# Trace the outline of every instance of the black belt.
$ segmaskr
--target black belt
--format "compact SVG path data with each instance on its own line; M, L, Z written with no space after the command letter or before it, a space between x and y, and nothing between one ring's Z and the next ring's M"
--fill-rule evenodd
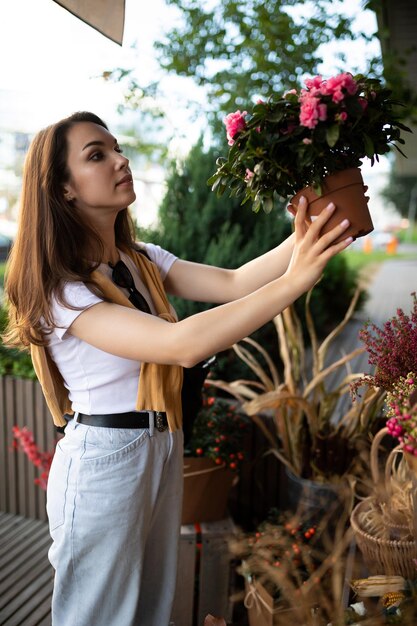
M92 426L112 428L134 429L149 428L152 418L155 428L160 432L165 431L168 427L167 417L165 412L151 411L132 411L128 412L115 414L90 415L79 413L76 421L83 424Z

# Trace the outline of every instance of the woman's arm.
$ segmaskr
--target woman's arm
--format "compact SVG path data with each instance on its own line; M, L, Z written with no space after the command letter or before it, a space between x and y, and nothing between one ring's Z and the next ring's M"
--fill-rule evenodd
M288 266L294 246L294 233L277 247L234 270L229 270L207 265L178 260L173 264L164 282L165 287L168 293L190 300L203 302L222 303L233 301L241 298L283 275Z
M70 327L69 332L99 349L126 358L149 362L180 364L188 368L214 353L224 350L262 326L278 314L318 281L327 262L351 242L351 238L338 244L330 245L346 229L347 224L338 226L319 238L320 229L330 216L333 210L324 211L306 232L304 221L307 204L303 202L298 211L295 221L294 249L286 273L244 297L173 324L129 308L107 303L98 304L80 314Z

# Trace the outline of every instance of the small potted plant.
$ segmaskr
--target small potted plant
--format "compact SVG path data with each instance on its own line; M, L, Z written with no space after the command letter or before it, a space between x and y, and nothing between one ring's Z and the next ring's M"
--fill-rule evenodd
M373 165L380 155L387 153L393 146L402 153L398 145L404 143L400 131L412 132L400 122L401 116L391 93L378 79L343 73L326 80L319 76L305 80L305 89L288 91L281 97L258 101L250 113L237 111L226 116L225 121L230 148L227 158L218 158L218 169L208 182L219 196L229 189L230 194L242 198L242 204L252 200L254 212L262 208L267 212L272 210L275 198L290 199L296 209L300 195L308 197L310 215L317 215L332 199L338 209L326 226L328 228L341 221L341 211L350 204L348 198L351 191L353 207L360 205L364 216L362 224L360 215L349 214L351 225L343 235L362 236L370 232L373 228L367 205L360 168L363 158L368 157Z
M209 394L205 391L203 395L203 405L194 422L191 436L184 450L184 494L182 524L222 520L226 515L228 497L232 486L238 475L240 465L244 458L244 441L249 429L250 421L246 415L239 410L238 403Z

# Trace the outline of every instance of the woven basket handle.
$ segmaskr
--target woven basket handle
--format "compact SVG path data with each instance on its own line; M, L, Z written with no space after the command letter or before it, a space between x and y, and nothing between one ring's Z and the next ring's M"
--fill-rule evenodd
M378 456L380 444L382 440L388 432L388 428L384 427L376 434L372 442L370 455L371 475L374 484L377 485L379 482L379 477Z
M379 473L378 456L380 445L382 440L388 432L388 428L385 427L379 431L375 436L371 446L371 473L373 482L376 487L379 483ZM384 480L384 489L386 490L388 497L390 494L392 469L395 459L398 454L403 454L402 446L399 443L389 454L385 465Z

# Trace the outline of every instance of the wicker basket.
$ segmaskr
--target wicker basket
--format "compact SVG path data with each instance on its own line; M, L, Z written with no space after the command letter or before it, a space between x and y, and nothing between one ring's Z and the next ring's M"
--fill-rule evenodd
M373 505L373 498L368 498L358 504L352 512L350 520L355 536L357 545L363 557L364 562L371 575L382 574L390 575L393 574L414 579L416 575L416 566L412 559L417 559L417 543L414 541L396 540L392 540L377 538L362 529L359 519L362 513L366 513Z
M405 578L416 578L416 565L414 561L417 557L417 542L410 538L402 538L396 539L379 537L375 536L365 522L366 517L379 509L381 505L381 496L374 495L365 499L355 506L350 517L351 525L355 535L357 545L362 554L364 562L371 574L401 575ZM388 431L383 428L375 437L371 449L371 473L375 487L380 486L378 470L378 449L382 439ZM390 454L386 462L384 493L386 499L385 504L390 501L391 487L391 476L394 456L402 451L397 447ZM390 525L388 529L391 535L410 535L415 537L408 526L400 525ZM413 483L413 492L416 487Z

